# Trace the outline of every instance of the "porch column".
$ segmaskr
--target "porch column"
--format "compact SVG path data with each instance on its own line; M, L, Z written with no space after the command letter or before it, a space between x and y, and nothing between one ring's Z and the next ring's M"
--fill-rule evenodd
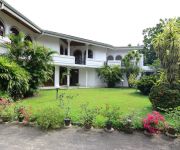
M5 28L5 36L8 36L10 33L10 26L8 24L4 24Z
M86 80L86 89L88 86L88 71L86 67L86 72L85 76Z
M59 74L59 66L55 66L54 80L54 85L57 89L60 85L59 84L59 79L60 75Z
M67 40L68 44L68 56L70 56L70 45L71 41L69 40Z
M71 86L70 85L70 68L67 68L67 87Z
M86 61L88 57L88 50L89 44L86 44Z

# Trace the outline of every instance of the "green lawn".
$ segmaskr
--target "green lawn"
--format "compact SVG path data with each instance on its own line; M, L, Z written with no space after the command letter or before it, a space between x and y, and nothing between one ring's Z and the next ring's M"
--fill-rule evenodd
M59 93L66 93L72 95L74 95L74 97L71 104L71 109L72 119L76 121L78 120L78 117L81 112L80 106L84 103L88 102L90 106L91 107L95 107L97 106L102 107L106 105L104 104L109 104L113 106L119 106L120 110L118 110L124 114L132 113L131 112L133 111L140 112L143 116L152 110L151 105L149 101L147 96L142 95L134 89L120 88L111 88L113 89L105 88L97 88L93 89L75 89L63 90L59 90ZM21 102L22 104L27 106L31 106L34 113L36 112L43 107L55 106L59 105L59 101L57 100L56 99L56 91L54 90L43 90L41 91L40 91L39 95L35 97L26 99Z

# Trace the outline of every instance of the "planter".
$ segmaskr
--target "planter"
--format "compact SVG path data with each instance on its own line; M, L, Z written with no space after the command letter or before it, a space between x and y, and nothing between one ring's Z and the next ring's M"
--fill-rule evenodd
M90 124L85 124L84 127L85 130L90 130L92 127L92 125Z
M10 117L6 116L2 116L1 118L3 122L8 122L10 119Z
M153 136L154 134L155 133L151 133L146 130L144 130L144 134L148 136Z
M64 118L64 123L66 127L72 126L71 125L71 119L67 118L65 120Z
M176 130L174 129L175 128L169 127L165 133L168 137L175 138L177 138Z
M128 134L132 134L134 130L133 128L125 128L123 131Z
M19 122L23 122L24 118L25 117L18 117L18 120Z

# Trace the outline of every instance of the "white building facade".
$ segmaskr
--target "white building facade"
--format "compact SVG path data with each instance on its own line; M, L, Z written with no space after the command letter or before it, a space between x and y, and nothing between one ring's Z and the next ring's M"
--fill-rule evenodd
M142 47L136 46L138 47L115 47L111 45L81 38L49 31L42 29L36 25L27 18L4 1L0 0L0 44L3 44L5 42L10 42L7 36L11 33L18 34L20 31L25 33L27 39L32 41L37 42L45 46L58 53L53 56L54 68L54 73L52 82L46 83L45 86L50 87L71 86L92 87L102 87L107 86L99 78L97 74L96 69L102 67L106 63L109 65L117 65L122 66L121 60L129 51L141 49ZM143 54L142 56L139 65L142 69L144 68L143 63ZM0 53L6 53L6 48L0 47ZM122 84L123 86L127 86L127 82L125 79ZM66 75L63 73L66 72Z

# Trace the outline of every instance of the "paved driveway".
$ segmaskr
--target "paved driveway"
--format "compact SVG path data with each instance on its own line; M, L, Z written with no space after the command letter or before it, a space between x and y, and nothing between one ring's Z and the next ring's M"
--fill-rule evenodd
M162 135L158 135L153 137L148 137L141 133L136 132L132 135L116 132L111 133L107 133L102 130L98 129L94 129L91 131L86 132L79 128L74 128L58 130L54 131L44 132L36 128L28 127L24 127L16 125L11 125L7 124L5 125L0 125L0 150L137 150L135 149L142 150L180 150L180 139L171 140L167 137Z

